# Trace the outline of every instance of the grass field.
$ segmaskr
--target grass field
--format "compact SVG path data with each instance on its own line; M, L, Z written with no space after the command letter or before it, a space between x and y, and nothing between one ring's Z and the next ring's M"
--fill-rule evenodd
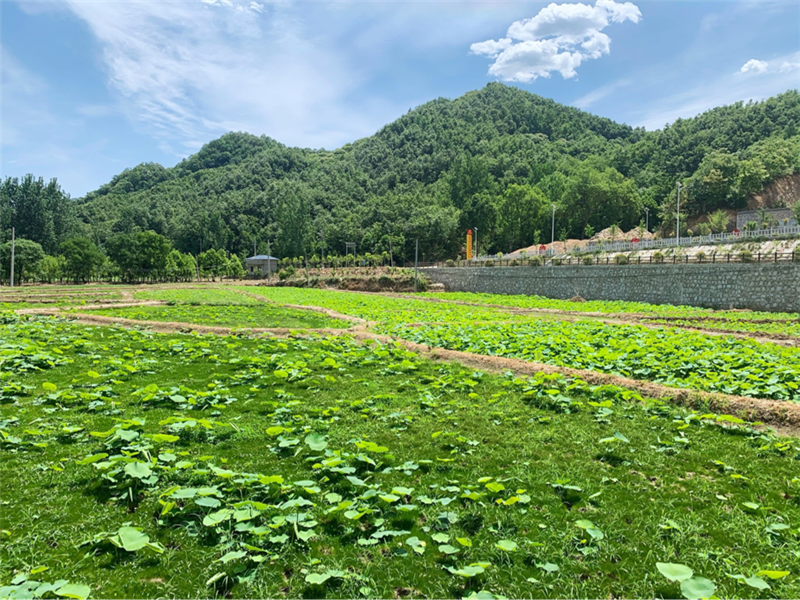
M431 362L397 344L307 333L285 338L156 333L113 326L84 326L64 318L19 316L0 312L0 475L2 481L0 597L184 598L189 597L482 597L686 597L788 598L800 596L800 442L729 416L689 411L617 386L597 386L559 374L525 377L476 371L457 364ZM95 312L138 319L246 327L298 318L295 329L352 325L313 312L286 308L279 304L319 306L375 322L374 330L428 344L622 374L694 389L711 389L795 401L800 364L798 349L671 329L542 318L497 309L383 296L287 288L214 288L135 291L136 299L163 300L172 305L104 309Z
M104 309L93 311L94 314L140 320L193 323L203 325L214 325L234 327L315 329L320 328L347 328L350 323L308 311L285 308L278 306L266 305L262 303L257 306L232 304L223 306L209 305L195 306L191 305L171 306L148 306Z

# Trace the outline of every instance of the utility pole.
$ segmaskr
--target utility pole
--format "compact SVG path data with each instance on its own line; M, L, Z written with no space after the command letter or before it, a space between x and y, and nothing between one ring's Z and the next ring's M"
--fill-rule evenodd
M322 231L318 232L321 238L321 269L325 269L324 260L324 252L325 248L324 233L325 232Z
M253 246L254 250L253 254L254 258L257 254L256 245L256 238L254 235L253 242Z
M418 285L417 283L418 277L418 239L417 237L415 247L415 264L414 287L414 292L417 293L417 289Z
M554 230L555 214L556 208L554 203L553 202L552 209L552 214L551 237L551 250L553 254L555 254L554 239Z
M14 282L15 260L15 229L16 228L12 227L12 236L11 253L10 276L10 287L14 288Z
M270 241L268 238L267 243L267 253L268 257L267 268L268 266L267 273L267 277L268 281L270 280L271 266L271 260L272 260L270 248Z
M680 180L677 184L677 200L676 223L676 246L680 246L680 193L682 188L684 187Z
M649 231L649 207L647 207L645 208L646 216L646 231L650 232Z
M475 234L474 238L475 252L475 258L479 260L478 243L478 229L477 227L473 227Z
M390 262L390 266L393 268L394 267L393 260L393 253L391 235L389 238Z

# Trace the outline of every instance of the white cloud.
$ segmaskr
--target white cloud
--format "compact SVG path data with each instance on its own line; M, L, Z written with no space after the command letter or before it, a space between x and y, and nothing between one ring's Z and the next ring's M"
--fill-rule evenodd
M601 31L612 22L619 23L627 21L638 23L642 15L636 5L630 2L619 3L612 0L597 0L594 6L581 3L558 4L552 3L541 10L536 16L512 23L504 38L475 43L470 46L471 53L488 56L495 59L488 73L507 81L531 82L539 77L549 77L552 72L558 72L566 79L576 76L576 70L584 60L598 58L610 52L611 38Z
M739 72L744 73L764 74L767 73L788 73L796 70L800 70L800 52L793 55L776 59L771 61L765 61L754 59L747 61L741 68ZM800 80L795 84L800 86Z
M765 73L769 67L767 62L755 59L750 59L741 67L740 72L743 73L751 72L758 73Z
M797 60L798 57L796 56L794 61L787 60L782 63L779 69L779 71L783 73L788 72L795 70L800 70L800 60Z
M292 18L290 5L210 0L203 2L89 2L70 0L66 6L85 23L99 42L109 86L116 94L122 111L141 130L157 140L159 147L182 157L196 148L199 140L206 141L233 129L267 135L287 144L311 147L334 147L369 134L401 110L367 99L353 105L347 101L363 81L358 65L349 64L340 55L305 33L301 23Z
M712 81L705 82L691 89L665 97L650 106L647 110L632 114L634 124L649 129L657 129L680 118L689 118L710 109L740 101L760 101L788 90L798 88L798 77L794 69L783 71L776 65L800 61L800 52L770 61L766 70L762 75L756 78L744 75L740 72L726 74Z

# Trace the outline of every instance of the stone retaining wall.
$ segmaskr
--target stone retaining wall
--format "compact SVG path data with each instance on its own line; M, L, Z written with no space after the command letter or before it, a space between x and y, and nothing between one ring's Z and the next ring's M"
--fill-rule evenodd
M726 309L741 308L765 311L800 312L800 263L765 263L755 264L728 263L724 264L688 264L534 267L453 267L424 268L423 272L435 283L442 283L447 291L482 292L486 293L538 295L551 298L568 299L578 295L588 300L618 300Z

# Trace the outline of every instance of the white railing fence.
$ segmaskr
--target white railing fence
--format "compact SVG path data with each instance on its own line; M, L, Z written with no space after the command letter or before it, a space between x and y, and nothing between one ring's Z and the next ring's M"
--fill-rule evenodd
M800 235L800 225L784 226L767 229L747 230L728 233L711 234L706 236L681 237L679 244L675 237L646 240L635 242L622 241L618 242L590 242L584 246L570 248L570 254L576 254L596 252L624 252L651 249L658 249L678 246L682 247L699 246L712 244L733 243L755 238L766 238L770 239Z

